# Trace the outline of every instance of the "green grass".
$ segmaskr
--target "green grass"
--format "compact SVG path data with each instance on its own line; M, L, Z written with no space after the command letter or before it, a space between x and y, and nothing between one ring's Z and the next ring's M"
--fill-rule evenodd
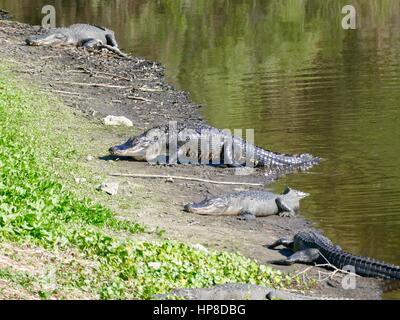
M59 286L51 292L37 292L40 298L63 297L62 291L71 288L75 290L90 291L99 299L150 298L157 293L164 293L176 288L191 287L206 287L229 282L253 283L277 287L294 285L299 282L280 272L259 264L238 254L196 249L189 245L172 241L135 241L135 234L145 231L145 227L129 220L120 220L110 209L87 198L82 198L68 186L68 182L62 179L75 162L71 161L83 152L78 145L68 145L68 131L57 130L57 123L74 125L73 121L85 121L73 115L69 109L53 99L44 96L36 90L16 83L6 69L0 67L0 227L1 241L39 246L49 251L76 251L86 259L95 263L97 267L89 272L84 267L68 271L58 269L57 274ZM156 230L155 235L164 236L164 230ZM17 276L17 283L25 282L24 277ZM0 275L11 278L8 272Z

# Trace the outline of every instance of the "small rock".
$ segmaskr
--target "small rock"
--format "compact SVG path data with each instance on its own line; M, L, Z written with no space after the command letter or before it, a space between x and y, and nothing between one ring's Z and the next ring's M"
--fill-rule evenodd
M158 268L159 270L162 264L161 262L149 262L148 265L149 266L152 268L157 270Z
M75 178L75 182L78 184L85 183L87 180L84 178Z
M132 121L127 118L123 116L114 116L110 115L104 118L103 117L103 122L105 125L112 126L117 126L122 125L130 127L134 126L133 125Z
M86 161L93 161L94 159L94 157L90 155L89 154L86 158Z
M237 175L242 176L254 174L255 170L255 168L251 167L242 167L240 168L235 168L234 174Z
M207 252L208 252L208 249L202 245L200 244L195 244L191 246L193 247L193 248L200 251Z
M117 194L118 192L119 184L115 182L103 182L97 189L107 193L108 194L113 196Z

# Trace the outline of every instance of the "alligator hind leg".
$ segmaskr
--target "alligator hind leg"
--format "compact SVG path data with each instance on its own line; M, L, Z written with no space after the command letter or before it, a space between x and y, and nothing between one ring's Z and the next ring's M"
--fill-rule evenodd
M118 47L118 44L116 40L114 35L110 34L106 34L105 37L107 41L107 45L114 47Z
M295 263L303 263L310 264L315 262L320 256L320 252L318 249L310 248L311 249L307 249L300 251L299 251L293 254L286 259L280 260L272 261L269 263L280 265L291 265Z
M120 56L125 58L129 58L129 56L121 51L117 46L112 46L107 44L103 44L100 40L93 40L95 41L99 41L92 47L88 47L91 48L95 48L102 49L104 48L111 52L112 52Z
M294 242L292 238L282 238L276 241L272 244L268 246L269 249L273 249L278 246L282 245L286 247L292 247Z

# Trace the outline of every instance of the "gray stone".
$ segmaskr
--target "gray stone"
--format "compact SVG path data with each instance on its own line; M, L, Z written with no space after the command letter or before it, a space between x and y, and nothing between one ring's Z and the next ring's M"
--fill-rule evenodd
M119 184L115 182L103 182L98 188L98 190L100 190L112 196L117 195L119 186Z
M110 115L104 118L103 117L103 122L105 125L112 126L123 126L132 127L133 125L132 121L129 119L123 116L114 116Z

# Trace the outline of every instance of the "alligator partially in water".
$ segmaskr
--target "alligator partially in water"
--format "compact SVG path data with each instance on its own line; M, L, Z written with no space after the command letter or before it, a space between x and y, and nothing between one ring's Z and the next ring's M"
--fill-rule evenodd
M111 30L100 26L85 24L74 24L68 27L56 28L49 29L43 34L29 36L25 41L28 45L35 46L49 45L56 46L71 45L80 46L86 48L105 48L123 57L127 57L127 55L121 52L118 46L114 32Z
M176 124L164 124L146 131L142 134L130 139L124 143L113 147L109 149L110 154L114 156L125 157L130 157L138 161L147 161L151 163L163 163L167 164L186 163L224 165L235 167L245 166L248 167L267 167L277 170L293 170L298 169L303 170L308 169L320 162L320 158L308 154L292 155L278 153L263 149L227 131L208 126L202 123L192 122L185 123L179 122Z
M233 193L208 199L207 198L200 202L186 205L183 210L193 213L204 215L223 215L227 216L232 215L238 215L243 217L246 219L251 219L257 217L262 217L279 214L281 216L294 216L300 205L300 200L309 195L309 194L286 187L282 195L275 194L267 191L245 191Z
M400 266L389 264L366 257L356 256L350 253L343 251L340 247L335 245L326 237L314 231L301 231L295 235L293 239L287 238L280 239L268 247L272 249L280 245L291 248L295 253L283 260L273 261L271 263L283 265L290 265L296 263L306 263L329 264L339 269L349 266L354 268L354 273L361 276L396 280L400 280Z

